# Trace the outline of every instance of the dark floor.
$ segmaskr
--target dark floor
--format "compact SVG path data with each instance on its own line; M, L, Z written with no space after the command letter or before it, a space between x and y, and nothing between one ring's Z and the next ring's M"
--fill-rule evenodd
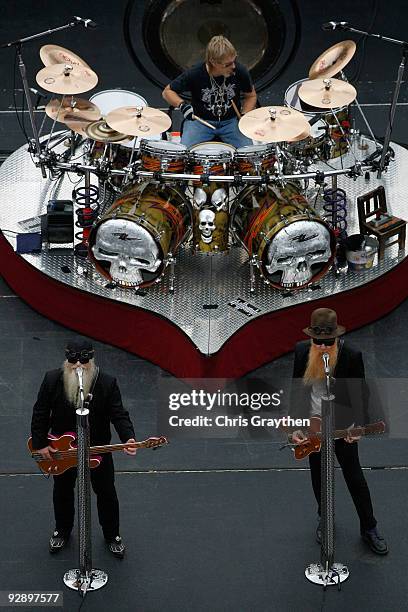
M121 512L122 534L128 547L127 557L120 563L105 551L94 511L93 548L94 565L109 572L109 583L102 591L88 595L81 610L156 612L296 612L336 612L342 610L394 612L408 610L406 580L408 443L405 404L408 388L406 348L408 341L408 300L383 319L347 335L349 340L364 351L367 378L377 381L387 402L392 426L390 436L359 442L361 461L373 496L376 515L392 552L383 559L372 554L360 540L356 515L341 475L337 472L336 497L336 559L350 566L350 578L339 592L331 588L325 593L304 578L305 565L319 560L319 546L314 542L315 508L306 464L295 461L287 449L280 452L281 436L266 439L253 432L224 439L176 440L160 451L141 451L135 459L121 455L115 457ZM0 590L64 591L64 611L73 612L81 603L77 595L63 587L63 572L77 566L77 537L59 556L51 557L46 550L51 527L51 483L39 474L25 451L32 406L44 372L61 364L63 345L72 332L35 313L1 281L0 288L0 440L3 451L0 472L3 529ZM63 22L74 14L93 18L103 26L95 32L80 30L53 36L52 42L77 50L100 73L100 90L118 87L131 89L144 95L154 107L162 104L159 90L137 73L122 42L122 16L126 3L75 0L67 7L44 0L40 6L30 0L15 3L2 3L0 42L45 29ZM291 67L261 97L262 104L281 102L288 84L305 77L309 66L321 51L347 35L320 31L320 24L333 19L346 20L365 29L379 7L372 30L403 39L408 11L404 0L382 3L346 0L342 4L312 0L301 4L303 24L301 47ZM125 405L133 418L139 440L157 433L157 394L169 376L157 367L118 349L96 342L99 365L118 378ZM371 39L350 66L350 73L360 71L357 79L360 102L364 104L386 104L390 99L399 62L399 49ZM23 141L12 112L12 53L6 50L0 56L3 79L0 91L0 150L15 150ZM244 383L263 384L290 377L293 355L288 354L248 375ZM405 83L401 91L393 138L399 142L408 142L407 96ZM376 134L382 136L387 120L387 106L364 106ZM30 77L40 68L38 41L27 46L25 53Z

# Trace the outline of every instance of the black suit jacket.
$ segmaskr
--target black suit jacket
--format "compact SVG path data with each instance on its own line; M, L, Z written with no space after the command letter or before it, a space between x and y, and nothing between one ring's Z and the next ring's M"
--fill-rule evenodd
M63 373L61 368L46 373L40 388L37 399L33 409L31 428L34 449L40 449L48 445L47 434L61 435L69 431L76 432L76 415L75 408L66 401L63 385ZM99 375L93 390L93 398L89 405L90 445L101 445L110 444L111 434L110 424L113 424L122 442L135 437L134 429L128 413L123 407L120 392L115 378L105 373L100 371Z
M334 409L335 429L346 428L353 424L357 426L369 423L368 409L369 397L369 391L365 379L364 363L361 352L352 348L342 340L340 342L338 358L335 370L332 374L332 391L335 396ZM311 402L310 397L311 387L303 384L302 378L306 370L310 344L310 340L296 344L293 372L294 383L291 395L290 415L294 418L308 418L310 414Z

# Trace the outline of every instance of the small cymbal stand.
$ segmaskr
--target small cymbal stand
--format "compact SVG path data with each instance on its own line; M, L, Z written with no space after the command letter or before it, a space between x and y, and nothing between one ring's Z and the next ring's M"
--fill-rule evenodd
M335 542L334 525L334 487L335 483L334 476L334 445L333 434L334 415L333 404L335 397L331 392L330 384L329 354L325 352L322 356L326 378L326 397L322 397L321 403L322 411L321 456L321 520L322 530L321 559L320 563L312 563L305 569L305 576L310 582L323 586L324 590L329 586L337 585L340 591L340 584L349 577L349 569L341 563L334 563Z

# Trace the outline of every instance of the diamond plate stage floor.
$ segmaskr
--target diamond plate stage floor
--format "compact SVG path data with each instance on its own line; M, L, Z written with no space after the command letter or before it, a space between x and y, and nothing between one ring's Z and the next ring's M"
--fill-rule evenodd
M67 326L140 355L179 376L239 376L291 349L315 305L335 307L347 328L352 329L379 318L399 304L408 294L406 278L407 250L398 254L396 246L386 250L386 258L370 270L337 276L331 271L314 287L287 295L269 286L257 275L255 293L250 292L248 257L244 249L237 245L232 246L228 254L206 255L192 255L188 246L182 247L177 254L175 291L170 293L168 270L159 284L138 292L111 287L107 280L98 274L90 262L79 262L87 268L87 277L76 274L77 263L71 250L57 248L34 255L18 255L13 252L16 238L5 231L6 240L1 241L2 262L1 269L6 280L20 296L41 313ZM35 168L25 147L21 147L6 160L0 170L0 187L2 195L1 228L19 233L40 230L40 216L46 212L46 204L51 198L71 199L74 184L79 178L71 173L57 180L42 179L39 169ZM408 165L408 150L394 144L395 159L380 181L371 173L370 178L360 177L356 180L340 176L337 185L346 190L348 201L348 234L359 233L355 202L357 197L381 184L385 187L389 209L395 216L406 217L406 203L407 179L404 170ZM354 163L353 153L330 164L338 168L341 162L346 168ZM371 141L366 155L375 148ZM317 197L317 211L321 210L321 203ZM316 193L307 194L314 200ZM353 151L361 158L361 152Z

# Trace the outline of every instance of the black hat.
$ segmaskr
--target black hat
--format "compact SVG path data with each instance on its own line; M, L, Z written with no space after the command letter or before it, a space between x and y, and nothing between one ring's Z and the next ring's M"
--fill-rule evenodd
M89 351L94 351L92 343L89 339L81 336L76 336L67 341L66 346L66 350L74 352Z

